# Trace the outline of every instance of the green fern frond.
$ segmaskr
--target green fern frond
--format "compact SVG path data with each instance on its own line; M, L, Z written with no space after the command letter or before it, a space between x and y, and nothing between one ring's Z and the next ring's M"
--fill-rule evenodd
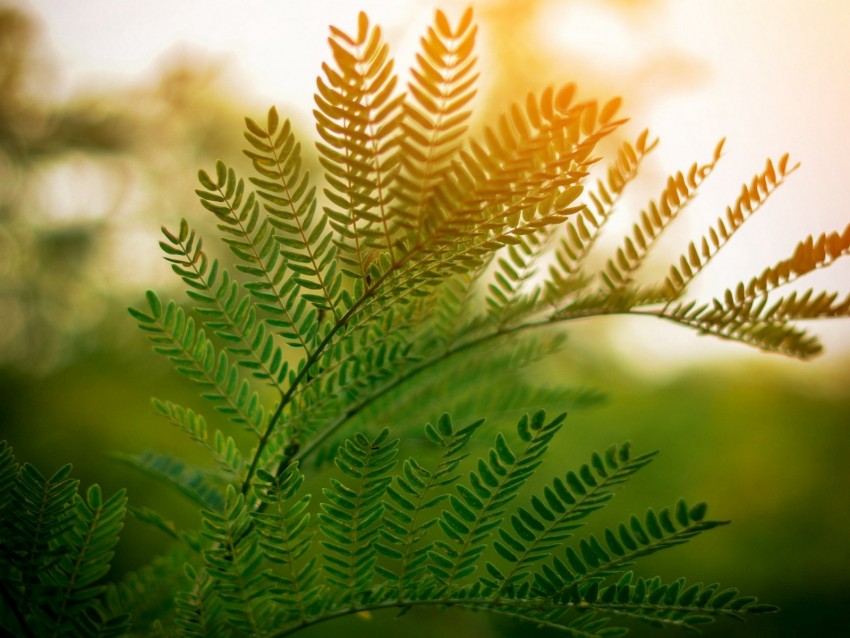
M184 310L171 300L163 309L162 303L153 291L148 291L147 298L150 314L131 308L130 313L139 323L140 329L147 333L149 340L154 344L154 350L170 359L179 373L191 379L206 391L200 396L213 402L216 410L228 416L231 421L257 433L261 430L264 419L264 411L257 393L252 390L248 381L240 377L237 365L229 362L227 355L223 352L216 353L214 346L202 330L197 329L193 318L187 316Z
M252 376L267 380L276 388L287 377L288 367L280 347L274 343L272 334L266 323L258 317L258 310L249 297L243 295L241 286L216 259L210 260L202 247L202 240L183 219L178 233L172 233L163 227L162 231L167 240L159 243L173 269L189 287L187 294L194 301L203 304L194 309L205 318L203 324L224 342L226 351L236 356L239 366L252 370Z
M275 237L281 246L281 254L289 270L294 271L293 280L302 290L301 297L311 303L320 311L330 311L339 319L337 307L343 277L336 265L337 250L332 246L326 215L315 216L317 205L315 187L311 185L309 172L302 171L300 145L295 140L290 121L286 120L278 132L279 117L273 106L269 112L265 127L246 117L247 130L244 135L253 148L245 152L262 178L250 178L260 199L265 202L264 209L270 214L269 222L278 231Z
M182 543L173 546L166 554L157 557L138 570L124 574L120 581L109 584L105 596L104 607L112 617L129 615L132 621L132 633L151 633L155 622L169 625L175 610L175 599L174 592L179 590L184 583L184 566L191 560L195 560L194 551Z
M427 518L427 513L448 498L447 488L455 484L459 476L456 471L460 463L466 456L464 450L470 439L484 421L479 420L459 430L453 428L451 416L443 413L434 426L428 423L425 428L426 439L441 449L433 470L428 469L411 457L404 462L402 474L397 476L395 484L387 488L386 512L384 516L384 526L381 530L381 541L376 541L375 546L378 552L398 565L398 572L376 564L376 572L385 577L401 598L405 597L427 571L427 565L432 545L421 543L430 528L437 523L437 518Z
M119 636L127 633L128 614L107 612L103 605L104 591L103 579L108 571L125 513L126 498L123 490L104 500L100 486L91 485L84 500L77 493L78 481L70 478L71 466L67 464L47 479L29 463L19 466L6 442L0 444L0 471L5 507L0 508L0 570L0 627L10 635L33 636Z
M217 227L223 234L223 240L239 260L236 268L253 279L245 285L257 302L257 307L269 314L268 324L279 329L279 334L291 345L310 353L317 329L317 309L305 312L308 301L299 297L296 277L287 277L288 269L279 248L275 230L267 217L261 214L256 195L252 192L245 196L244 181L219 161L216 165L216 178L215 182L205 171L199 171L198 176L203 188L196 191L203 206L214 213L220 222Z
M682 500L678 500L673 515L667 507L657 513L651 508L647 510L643 521L633 514L627 523L621 523L615 531L609 527L604 530L602 542L593 534L580 540L577 547L568 546L564 552L564 560L556 557L535 575L533 591L544 596L551 596L559 600L588 600L588 587L598 586L601 580L621 573L637 559L687 542L697 535L727 523L704 520L706 505L701 503L691 508Z
M699 582L688 586L683 578L664 585L659 578L647 579L633 577L632 572L627 572L619 582L600 590L596 600L604 610L613 612L620 616L632 617L656 626L671 625L694 630L697 626L714 622L717 617L728 617L743 621L748 614L772 613L778 610L775 606L759 604L754 597L738 596L737 589L731 588L719 591L719 584L704 585Z
M354 601L367 590L373 576L376 554L374 542L379 533L384 506L382 498L391 480L388 474L395 467L398 441L388 439L389 430L385 429L372 441L360 433L339 448L335 462L338 469L352 482L348 485L335 479L331 479L331 488L323 490L328 502L320 504L322 511L318 516L322 531L327 540L319 541L323 548L322 561L329 583L339 588L333 597L343 602Z
M202 638L213 635L228 638L231 634L230 628L225 626L223 619L224 611L221 601L217 599L214 589L214 582L204 569L197 570L188 563L185 566L185 572L191 583L191 589L181 594L176 601L176 616L175 623L179 631L179 635L191 638Z
M494 566L488 565L489 572L495 575L496 598L515 589L530 573L534 564L546 558L572 536L574 531L583 525L583 519L603 507L614 495L613 489L626 481L629 477L649 463L656 453L649 453L630 459L630 445L609 447L604 456L594 453L589 464L583 465L579 471L567 473L564 480L558 479L544 489L541 496L532 496L530 502L533 511L521 507L510 519L513 532L502 526L498 531L499 539L494 541L494 550L512 566L503 574Z
M19 592L24 605L37 596L41 578L65 551L62 542L74 523L73 518L65 515L77 494L78 481L70 478L71 466L66 464L47 479L32 464L24 463L19 469L11 496L11 505L7 510L4 528L4 562L9 561L4 572L11 568L15 570L12 583Z
M282 608L292 610L286 613L285 621L307 618L307 610L321 593L321 586L317 584L319 573L316 556L308 556L316 530L310 526L311 514L306 511L312 496L308 494L295 498L304 481L303 475L299 472L297 463L293 463L279 476L262 470L258 471L258 481L254 488L257 498L267 506L263 512L252 512L252 519L256 528L262 553L268 561L281 565L281 571L267 572L267 576L274 584L274 599Z
M261 570L263 556L256 536L250 532L251 520L243 495L228 485L222 508L218 511L203 510L202 535L215 544L203 553L205 571L213 582L212 589L221 601L226 622L235 630L253 636L265 635L264 627L269 627L274 620L268 599L264 596L265 578Z
M112 457L157 480L164 482L195 503L200 507L209 509L218 510L223 506L223 499L221 491L217 485L210 480L209 473L189 465L182 460L169 455L147 450L137 455L113 453Z
M104 501L100 487L94 484L87 492L86 499L76 496L70 512L65 514L72 522L62 539L63 551L55 567L50 570L48 579L42 586L50 589L53 600L48 613L36 614L35 625L42 636L53 636L82 635L94 628L98 632L106 631L105 621L95 608L87 614L91 599L100 595L106 588L98 583L109 570L114 548L118 541L118 535L123 526L127 498L123 489ZM116 635L123 633L128 619L124 616L107 632Z
M5 523L7 520L7 514L13 502L13 494L20 467L16 461L11 447L4 441L0 441L0 519ZM7 538L8 531L0 527L0 533L4 539Z
M243 462L241 453L234 439L215 429L211 443L209 439L207 425L204 417L187 408L165 401L153 398L152 403L155 412L183 431L192 439L204 447L220 467L237 479L241 476Z
M469 483L456 486L458 494L449 497L450 510L444 510L438 522L440 527L449 540L436 542L429 555L431 562L429 568L447 593L459 581L473 574L490 536L503 520L505 509L525 481L539 465L549 443L560 428L566 415L562 414L546 424L546 414L540 410L530 418L526 415L517 422L517 433L524 446L515 454L501 433L497 434L495 447L491 449L487 460L479 459L476 470L469 475Z

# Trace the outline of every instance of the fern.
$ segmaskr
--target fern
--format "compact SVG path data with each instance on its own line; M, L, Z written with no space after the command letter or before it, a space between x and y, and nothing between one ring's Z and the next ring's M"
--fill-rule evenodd
M0 575L0 590L3 602L0 625L8 635L42 636L122 636L129 628L129 614L109 614L101 600L105 587L102 581L108 570L123 522L127 500L123 490L106 499L98 485L90 486L84 498L78 494L78 482L70 478L71 466L67 464L47 479L30 464L18 465L9 447L2 441L0 449L0 491L4 495L0 512Z
M182 493L202 512L202 530L178 530L162 512L130 509L134 516L171 537L181 548L107 590L100 587L125 508L123 493L106 500L95 487L82 500L66 466L47 480L29 465L18 467L6 446L0 448L3 626L11 632L80 635L139 633L282 636L343 616L389 608L440 607L492 612L580 637L623 635L620 617L691 628L723 617L742 618L776 609L726 588L637 576L631 571L640 558L687 542L725 522L706 519L705 504L652 508L611 528L584 528L629 478L651 463L654 452L633 456L629 444L619 444L546 482L545 454L566 420L562 408L591 404L599 395L581 388L531 386L519 369L559 351L566 321L612 314L655 317L706 334L805 360L822 348L796 321L849 316L850 299L812 289L776 297L779 288L850 253L850 229L803 240L792 255L711 301L687 298L688 287L796 168L786 155L754 175L724 214L684 251L662 282L641 280L642 267L662 236L687 208L696 208L696 194L722 157L723 139L707 161L669 176L659 196L632 218L630 230L611 254L598 243L629 185L639 179L645 157L659 144L644 131L601 164L600 143L624 126L620 97L600 102L579 97L575 84L545 88L510 105L494 124L468 134L478 75L472 10L453 23L439 10L424 37L405 89L380 29L360 13L355 34L330 27L331 62L323 65L315 98L320 180L304 169L304 151L291 123L272 106L262 118L245 118L246 154L254 171L246 179L222 161L198 173L200 204L211 214L235 265L230 271L187 220L162 234L161 251L187 289L187 308L147 291L145 307L129 313L178 374L195 382L214 412L154 399L154 411L203 448L211 463L195 467L172 455L149 452L119 458ZM479 414L497 415L488 433ZM512 431L498 427L505 419L516 420ZM234 429L251 433L247 447ZM493 442L481 456L484 436Z

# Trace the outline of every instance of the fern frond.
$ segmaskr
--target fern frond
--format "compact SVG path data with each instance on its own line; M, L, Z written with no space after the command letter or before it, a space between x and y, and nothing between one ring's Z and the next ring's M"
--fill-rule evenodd
M13 502L13 496L15 485L17 481L20 467L16 461L11 447L4 441L0 441L0 519L5 525L7 513ZM6 539L10 532L0 526L0 538Z
M606 268L599 273L606 288L614 291L631 283L633 275L643 263L653 245L668 226L695 197L698 189L702 183L713 171L721 156L725 138L716 145L711 162L703 165L693 163L685 176L681 171L668 178L666 186L657 201L651 201L646 209L640 213L640 224L635 224L630 235L625 238L621 247L617 249L614 258L608 260Z
M384 506L382 498L391 480L389 473L396 464L398 440L388 440L389 430L385 429L372 441L360 433L339 448L335 462L336 466L352 483L348 485L335 479L331 479L331 488L323 490L327 501L321 504L321 511L318 516L321 529L327 540L319 541L323 548L322 561L329 583L338 588L336 595L341 602L354 601L366 591L374 575L374 567L376 559L374 541L379 532Z
M678 299L693 279L707 266L709 262L752 215L761 208L766 201L784 181L786 177L799 167L799 163L788 168L788 153L780 158L775 168L772 161L768 159L764 171L755 175L749 185L744 184L734 206L727 207L725 218L719 217L716 222L701 239L698 244L691 242L688 247L687 254L681 255L677 265L670 265L670 273L664 281L669 299Z
M129 616L125 613L108 613L102 605L105 587L101 581L109 570L118 534L122 527L126 501L123 490L104 501L100 487L96 484L89 487L85 501L77 493L78 482L70 477L71 466L67 464L47 479L28 462L19 467L5 442L0 442L0 483L5 489L0 510L0 569L0 625L10 635L33 636L68 636L74 638L126 635Z
M483 422L479 420L459 430L454 430L451 417L444 413L437 421L435 426L427 424L424 431L428 441L440 447L441 451L433 470L429 470L411 457L404 462L402 475L397 475L395 485L388 486L383 527L381 531L382 542L376 542L375 546L378 552L398 564L398 572L376 564L376 571L387 579L403 599L408 593L408 588L413 587L427 571L428 554L433 546L421 543L427 532L438 520L434 518L425 518L428 512L448 498L446 488L453 485L459 477L455 472L462 459L466 457L464 450L470 439Z
M717 617L728 617L743 621L748 614L774 613L779 609L774 606L759 604L755 597L738 596L738 589L730 588L720 591L718 584L705 585L698 583L688 586L684 578L664 585L658 577L652 579L634 578L632 572L627 572L621 580L600 590L595 602L601 610L613 612L618 615L636 618L655 626L671 625L692 629L700 625L714 622Z
M586 204L579 215L567 221L564 227L564 237L554 252L555 262L549 267L549 276L545 284L545 298L549 303L556 304L582 289L593 280L583 272L586 259L591 252L602 230L612 215L616 204L627 186L637 177L640 165L646 156L658 146L658 138L648 143L649 130L644 130L633 144L624 141L614 161L607 168L605 181L598 179L594 190L584 191L591 203Z
M422 239L423 220L429 216L434 190L450 170L453 157L460 148L471 112L468 107L476 92L474 87L479 74L474 71L478 60L473 54L473 50L477 28L472 22L472 10L470 6L464 13L454 30L444 13L437 9L434 24L421 40L421 51L416 55L417 67L411 69L412 80L408 85L409 97L404 104L403 134L400 145L401 155L401 172L397 175L396 200L393 210L397 223L406 229L409 241L417 242Z
M154 558L149 563L138 570L124 574L120 581L108 585L104 603L105 609L113 616L129 615L132 620L132 633L152 634L153 625L158 622L167 626L171 624L175 608L175 592L179 591L184 584L184 566L191 560L195 559L190 548L184 542L173 545L166 554Z
M213 582L213 589L221 602L227 622L234 630L258 637L266 632L262 629L271 625L272 611L264 594L265 579L261 570L262 554L256 535L249 533L251 521L243 495L237 492L232 486L228 486L221 511L203 510L202 535L214 543L213 547L204 551L204 567Z
M404 96L396 93L397 80L387 44L383 42L380 28L371 26L366 15L361 12L358 18L358 32L355 38L332 26L329 39L336 68L323 64L324 78L319 77L315 112L318 131L324 142L317 144L329 187L324 193L339 209L326 209L334 228L344 239L353 239L356 245L351 249L344 240L339 241L341 259L351 266L350 274L356 277L365 275L374 251L394 254L395 234L391 222L391 209L395 198L394 182L400 167L399 147Z
M510 520L513 533L505 526L498 529L499 539L494 541L494 550L512 566L503 574L494 566L488 564L488 570L495 576L496 598L501 597L503 593L513 591L534 570L534 565L550 555L552 551L560 547L583 523L583 519L603 507L613 496L613 489L626 481L629 477L649 463L656 456L654 452L630 459L630 445L610 446L604 456L594 453L589 464L583 465L579 471L567 473L564 480L558 479L544 489L541 496L532 496L530 502L533 511L520 507Z
M159 243L173 269L189 287L187 293L190 298L204 305L195 308L204 318L203 324L225 343L225 350L237 357L239 366L252 370L252 376L268 380L273 387L278 387L287 376L288 365L279 346L274 343L273 336L265 321L258 318L258 310L250 298L242 295L242 288L219 263L217 259L210 261L202 246L202 240L186 221L182 219L179 231L174 234L163 226L162 231L167 240Z
M216 354L215 348L203 331L196 328L194 319L187 316L184 310L170 300L163 309L162 303L153 291L147 291L149 313L130 308L130 313L139 323L140 329L147 333L149 340L154 344L154 350L170 359L179 373L191 379L206 391L200 396L213 402L216 410L228 416L231 421L259 433L264 420L264 411L257 393L253 391L247 380L240 378L237 364L231 364L223 351Z
M728 310L738 309L780 287L792 282L813 271L830 266L837 260L850 254L850 223L842 232L823 233L815 239L811 236L798 243L791 257L781 260L771 267L766 268L761 275L752 278L745 285L742 281L733 289L727 289L719 300L715 300L715 306L721 305Z
M262 177L250 179L270 216L269 221L278 232L276 237L287 268L294 272L293 280L302 290L301 297L313 304L320 311L330 311L338 320L339 316L337 308L343 275L338 272L336 262L337 252L331 241L326 215L316 216L316 193L308 171L302 171L301 146L296 141L289 119L285 121L278 132L279 117L274 106L269 111L265 127L246 117L247 130L244 135L254 150L243 151L252 160L254 168Z
M813 319L846 317L850 316L850 294L842 300L837 302L839 293L835 292L829 293L821 292L815 296L813 289L809 289L798 296L796 292L792 292L788 295L780 298L772 305L761 313L762 318L769 321L784 320L808 320Z
M775 321L761 319L756 311L751 317L747 314L753 303L745 304L746 312L740 308L725 309L706 305L695 307L695 301L687 304L677 304L658 313L650 313L697 330L701 334L712 335L723 339L740 342L770 352L775 352L805 360L817 355L822 351L822 346L816 337L786 321L779 320Z
M203 206L215 214L220 222L217 226L224 236L224 241L241 263L236 264L236 269L250 276L254 280L244 285L257 301L257 307L269 314L268 324L279 329L279 333L290 345L303 349L309 356L318 326L316 308L306 312L307 300L300 297L296 278L288 274L287 265L279 249L275 231L268 218L261 215L256 195L252 192L245 196L244 180L237 178L235 172L220 161L216 163L216 178L214 181L203 169L197 174L203 188L196 191Z
M564 553L564 561L557 557L535 574L532 591L538 595L551 596L559 600L586 600L587 587L592 587L603 579L622 572L637 559L687 542L701 533L728 523L704 520L706 509L705 504L701 503L689 508L684 500L680 499L675 506L673 514L667 507L656 513L652 508L648 509L643 520L632 514L627 524L622 522L616 529L605 528L602 542L594 535L581 539L576 547L568 546Z
M147 450L137 455L113 453L112 457L140 471L150 477L168 484L200 507L210 509L219 510L223 505L221 490L210 482L208 473L187 464L181 460L170 455L157 453Z
M535 274L537 261L547 248L548 241L555 226L520 237L517 243L508 245L505 250L506 255L497 258L497 266L492 275L494 281L488 285L488 293L485 300L491 319L502 327L517 317L521 318L536 306L541 290L537 288L528 290L528 283Z
M219 430L214 430L212 443L209 439L207 426L205 418L188 408L180 406L168 401L163 401L153 398L151 402L155 412L183 431L193 440L203 446L222 469L238 480L241 474L243 462L241 453L234 439L230 436L226 436Z
M198 570L188 563L185 566L185 573L191 582L191 589L180 594L176 601L176 616L175 623L179 630L180 635L192 638L204 638L211 635L221 636L227 638L232 634L230 630L223 621L224 611L221 601L216 598L214 587L214 582L204 569Z
M503 520L505 509L525 481L539 465L549 443L560 428L566 415L562 414L546 424L546 412L538 411L531 417L525 415L517 422L517 432L524 445L518 453L514 453L501 433L497 434L495 446L490 452L487 460L479 459L476 470L470 473L468 484L457 485L457 494L449 498L450 510L444 510L438 524L450 541L437 541L429 555L431 559L430 571L441 583L442 588L449 593L455 583L477 571L477 563L487 546L489 537Z
M71 466L66 464L47 479L32 464L26 463L20 466L12 493L9 514L15 514L5 520L3 555L6 569L13 567L16 573L12 581L20 596L19 606L24 607L37 598L42 577L63 553L62 541L68 533L75 520L65 513L72 504L77 492L78 481L70 478Z
M109 626L103 626L107 622L96 609L90 609L92 599L101 595L106 586L97 584L109 570L114 547L117 543L126 509L126 491L121 490L105 501L100 486L94 485L88 489L85 501L77 494L70 512L65 513L71 524L62 537L61 546L64 550L55 567L50 570L44 586L53 590L51 608L49 612L38 613L35 618L41 636L95 635L92 630L118 635L127 623L127 616L111 622Z
M261 551L268 561L281 565L283 573L268 571L267 576L273 584L273 598L286 612L285 621L306 618L308 608L321 592L321 586L317 584L319 573L316 556L308 556L316 530L310 527L311 515L305 511L312 497L308 494L295 498L305 479L294 462L281 475L274 475L263 470L258 470L258 481L254 488L257 498L267 505L263 512L256 511L251 514L258 535Z

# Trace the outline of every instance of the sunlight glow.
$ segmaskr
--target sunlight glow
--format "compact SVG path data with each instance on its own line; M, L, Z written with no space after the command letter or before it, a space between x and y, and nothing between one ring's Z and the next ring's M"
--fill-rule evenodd
M597 62L601 62L611 65L632 66L644 47L627 26L621 16L594 3L581 1L566 3L553 3L544 11L540 11L540 31L544 38L567 49L578 51Z

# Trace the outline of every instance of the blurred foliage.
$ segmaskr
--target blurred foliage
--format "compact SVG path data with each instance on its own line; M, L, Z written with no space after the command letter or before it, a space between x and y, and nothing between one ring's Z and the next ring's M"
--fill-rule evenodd
M632 506L658 506L685 492L714 503L716 516L734 521L729 527L651 561L645 567L667 577L686 571L723 582L733 582L783 607L781 614L743 625L725 624L725 635L772 638L838 635L847 624L845 610L850 603L850 583L843 555L850 518L850 478L843 470L850 452L847 424L850 400L846 392L817 391L817 383L804 384L777 371L768 363L694 370L660 384L637 377L606 359L592 359L583 350L568 350L563 356L584 362L578 369L551 362L538 374L576 375L611 393L605 405L569 415L567 435L557 442L542 474L554 473L583 461L588 449L602 449L611 442L632 438L638 452L661 448L660 458L631 482L621 497ZM47 475L71 460L84 488L97 481L108 494L126 486L131 505L166 511L179 526L194 526L193 509L173 491L108 458L112 451L135 452L150 448L168 449L175 455L196 459L198 450L147 408L147 396L168 393L174 400L191 402L195 389L185 385L152 354L129 349L98 353L44 377L37 385L22 377L0 378L0 420L3 437L13 441L17 457L35 463ZM468 613L432 614L417 612L397 621L392 613L376 614L372 621L357 619L317 628L311 635L323 636L326 629L343 626L350 636L429 636L452 627L480 637L528 636L528 628ZM122 536L113 576L118 577L128 569L136 569L169 546L169 537L130 517ZM618 520L624 512L615 501L602 524ZM805 633L813 618L819 633Z
M238 150L239 136L226 124L238 120L247 107L235 99L221 64L205 59L171 59L151 83L138 86L110 86L62 100L52 97L62 71L46 52L36 21L18 10L0 6L0 313L5 327L0 334L0 364L38 371L66 362L93 345L107 319L126 304L142 283L157 278L159 258L137 246L139 234L149 234L159 221L195 204L192 174L183 169ZM129 251L139 258L126 260Z

